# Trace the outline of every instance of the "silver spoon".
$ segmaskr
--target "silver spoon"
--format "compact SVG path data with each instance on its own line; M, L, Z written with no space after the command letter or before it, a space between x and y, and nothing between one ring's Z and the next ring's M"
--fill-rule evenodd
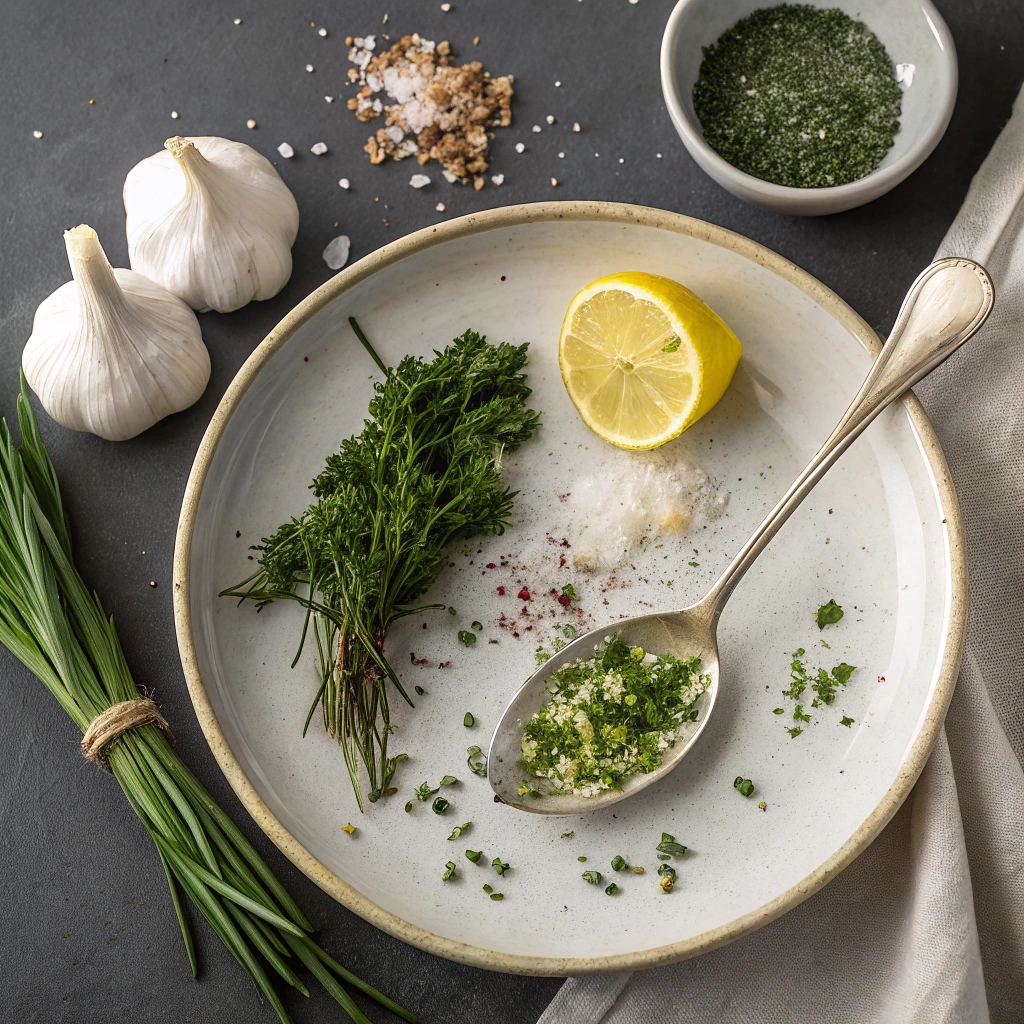
M942 258L921 272L907 295L893 329L860 390L835 430L703 599L683 610L644 615L622 620L583 635L550 658L519 689L496 724L488 755L488 776L495 795L507 804L533 813L571 815L606 807L646 788L671 771L692 748L708 722L716 700L720 675L717 627L722 612L736 585L789 517L842 454L880 412L937 367L978 330L991 311L994 294L991 280L983 267L965 258ZM528 775L517 764L521 757L522 725L549 700L548 677L567 662L593 657L594 648L614 631L627 643L655 653L671 652L682 658L700 656L702 672L710 675L710 685L700 699L700 717L689 733L664 752L662 765L650 773L627 776L621 790L608 790L590 798L561 793L535 797L517 792Z

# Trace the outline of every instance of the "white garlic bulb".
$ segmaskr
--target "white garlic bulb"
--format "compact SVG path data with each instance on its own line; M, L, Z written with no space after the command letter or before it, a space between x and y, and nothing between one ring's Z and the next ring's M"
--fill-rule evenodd
M191 406L202 394L210 377L210 360L196 316L186 303L140 274L128 269L112 269L92 227L83 224L64 233L73 280L60 287L39 305L23 356L25 376L49 415L65 427L94 433L108 440L124 440L135 436L166 416Z
M170 138L164 150L140 162L127 175L123 195L127 218L127 235L131 268L160 284L198 310L233 311L253 300L270 299L285 285L292 271L291 247L298 233L299 213L295 199L270 162L247 145L216 137Z

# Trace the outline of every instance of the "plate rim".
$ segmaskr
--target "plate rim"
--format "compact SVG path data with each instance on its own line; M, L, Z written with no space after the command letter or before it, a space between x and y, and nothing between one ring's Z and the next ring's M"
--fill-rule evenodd
M946 460L923 406L911 391L901 400L922 449L942 513L948 566L948 601L935 696L890 788L845 844L799 882L757 909L685 940L645 950L600 957L548 957L498 952L440 936L378 906L312 856L268 808L236 759L219 724L198 669L192 626L189 571L194 527L202 491L217 448L229 420L263 367L306 321L339 296L378 271L420 251L472 234L531 223L558 221L594 221L659 228L707 241L743 255L798 287L847 328L874 358L882 345L876 333L844 300L807 272L765 246L728 229L678 213L630 204L596 201L553 201L489 209L429 226L384 245L333 276L289 311L247 358L221 398L202 439L188 477L175 538L172 592L175 628L182 667L192 704L208 745L231 788L258 826L290 861L334 899L386 933L436 955L484 969L536 976L560 976L644 969L684 960L724 945L771 922L816 893L862 853L900 808L924 767L938 738L958 675L966 628L967 578L962 518Z

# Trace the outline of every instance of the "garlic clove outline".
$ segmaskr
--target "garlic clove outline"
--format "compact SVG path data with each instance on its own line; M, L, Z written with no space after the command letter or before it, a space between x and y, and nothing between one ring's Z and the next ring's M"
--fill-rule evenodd
M277 294L292 275L291 248L298 233L299 213L296 200L269 160L245 144L213 136L184 138L176 136L166 141L164 150L140 162L127 174L123 193L131 267L175 294L198 311L232 312L254 299L267 299Z
M189 407L203 394L211 374L210 360L196 316L184 301L133 270L111 268L95 231L85 223L63 233L73 278L39 304L22 360L26 378L48 414L61 425L116 441L133 438L166 416Z

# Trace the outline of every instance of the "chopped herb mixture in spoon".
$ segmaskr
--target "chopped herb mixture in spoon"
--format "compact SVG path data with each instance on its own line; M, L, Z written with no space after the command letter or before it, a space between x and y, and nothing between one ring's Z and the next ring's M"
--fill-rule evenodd
M631 648L613 633L589 660L570 662L551 675L551 700L524 725L521 766L536 778L547 780L549 792L591 797L605 790L619 789L628 775L651 772L662 764L663 751L672 746L686 725L699 717L698 699L710 684L710 676L700 673L699 657L682 660L669 653L654 657L638 647Z

